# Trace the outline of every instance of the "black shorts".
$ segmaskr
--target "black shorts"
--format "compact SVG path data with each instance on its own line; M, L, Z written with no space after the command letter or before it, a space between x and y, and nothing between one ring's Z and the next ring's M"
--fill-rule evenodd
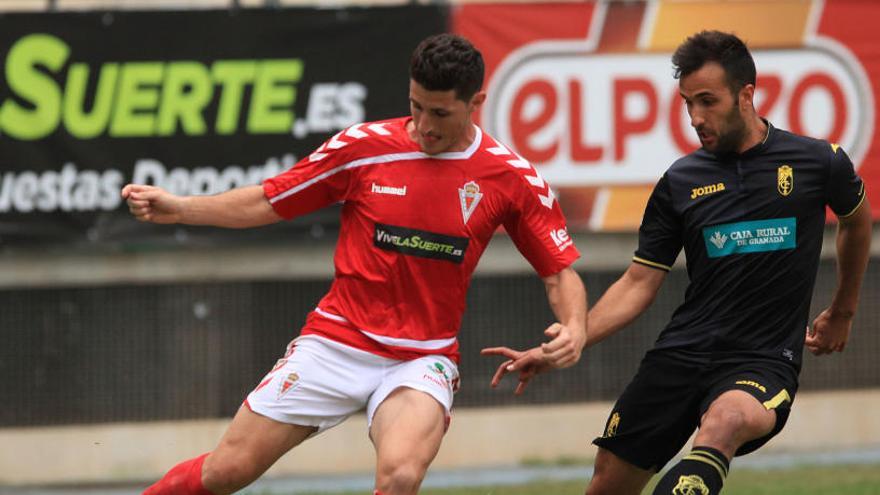
M792 402L797 389L797 371L786 363L763 358L712 360L695 358L681 352L666 350L652 350L646 354L636 375L615 404L607 422L603 436L595 439L592 443L613 453L624 460L643 469L660 471L667 462L678 453L699 425L702 416L717 397L728 390L742 390L752 395L768 409L776 410L776 425L768 435L748 442L738 449L735 455L743 455L756 450L781 431L788 418Z

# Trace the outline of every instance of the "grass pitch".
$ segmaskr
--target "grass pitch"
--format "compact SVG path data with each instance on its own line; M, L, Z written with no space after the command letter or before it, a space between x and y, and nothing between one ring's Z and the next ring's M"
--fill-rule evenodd
M880 465L857 465L805 466L788 469L761 470L751 469L736 469L735 464L721 495L880 495ZM427 489L420 491L421 495L583 495L586 485L586 476L583 481L549 481L510 486L493 486L439 489ZM349 495L361 492L344 492L330 493L324 492L302 495ZM644 495L650 494L653 486L653 482L644 490Z

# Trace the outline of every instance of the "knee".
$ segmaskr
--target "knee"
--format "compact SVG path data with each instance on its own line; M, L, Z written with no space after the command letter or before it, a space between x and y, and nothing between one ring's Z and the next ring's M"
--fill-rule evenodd
M389 464L377 470L377 488L385 495L401 495L416 494L425 474L427 467L416 462L408 461L404 461L393 464Z
M590 480L586 491L584 495L613 495L614 491L611 490L611 486L608 482L607 477L600 472L596 471Z
M698 434L698 443L713 446L732 456L734 451L746 441L763 436L772 431L775 416L773 414L765 415L749 414L737 409L720 408L716 410L710 410L703 419Z
M204 487L216 495L222 495L234 493L254 481L259 475L250 463L242 459L236 459L216 458L212 455L205 460L202 471L202 483Z
M735 409L725 408L718 408L709 411L703 420L700 428L707 433L729 437L734 436L736 432L743 430L748 426L748 421L746 415L741 411Z
M636 495L640 493L652 475L648 472L643 473L634 469L625 471L601 461L597 460L594 466L594 472L588 484L585 495Z

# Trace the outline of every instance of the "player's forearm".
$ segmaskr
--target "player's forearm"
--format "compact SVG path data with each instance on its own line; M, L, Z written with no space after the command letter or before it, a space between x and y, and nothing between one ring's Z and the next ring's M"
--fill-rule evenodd
M551 308L558 321L567 327L586 333L587 319L587 295L586 290L580 277L575 270L569 267L555 275L544 279L546 291Z
M624 328L645 311L652 303L662 282L665 278L665 272L644 267L640 265L634 265L617 281L605 292L589 313L590 324L587 336L587 347L594 345Z
M279 221L281 217L275 212L264 194L261 186L248 186L227 191L216 195L206 196L191 196L184 198L180 223L191 225L206 225L230 228L245 228L265 225Z
M842 220L838 227L836 242L837 248L837 287L833 296L830 308L833 313L843 316L852 317L855 313L858 305L860 288L870 255L870 247L872 231L872 220L869 206L866 199L851 219Z

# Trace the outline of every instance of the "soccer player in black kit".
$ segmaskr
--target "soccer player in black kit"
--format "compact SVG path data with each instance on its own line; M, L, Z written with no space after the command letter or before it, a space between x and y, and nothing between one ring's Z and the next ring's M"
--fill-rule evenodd
M721 489L732 458L756 450L783 429L795 396L804 346L818 356L845 349L869 255L872 221L864 185L843 149L836 144L796 135L776 128L756 114L753 103L756 79L755 64L745 44L733 34L705 30L685 40L671 58L692 124L703 147L675 162L660 179L650 197L639 232L639 245L630 267L608 290L589 313L587 346L593 345L631 323L650 305L669 270L684 247L690 283L683 301L611 411L602 436L594 440L599 449L587 495L638 495L653 475L661 470L698 428L691 452L662 476L653 494L716 495ZM808 326L810 302L820 257L827 205L839 219L836 243L838 282L830 305ZM540 346L523 352L501 347L483 351L507 357L493 377L493 387L506 373L519 372L518 394L533 375L546 369Z

